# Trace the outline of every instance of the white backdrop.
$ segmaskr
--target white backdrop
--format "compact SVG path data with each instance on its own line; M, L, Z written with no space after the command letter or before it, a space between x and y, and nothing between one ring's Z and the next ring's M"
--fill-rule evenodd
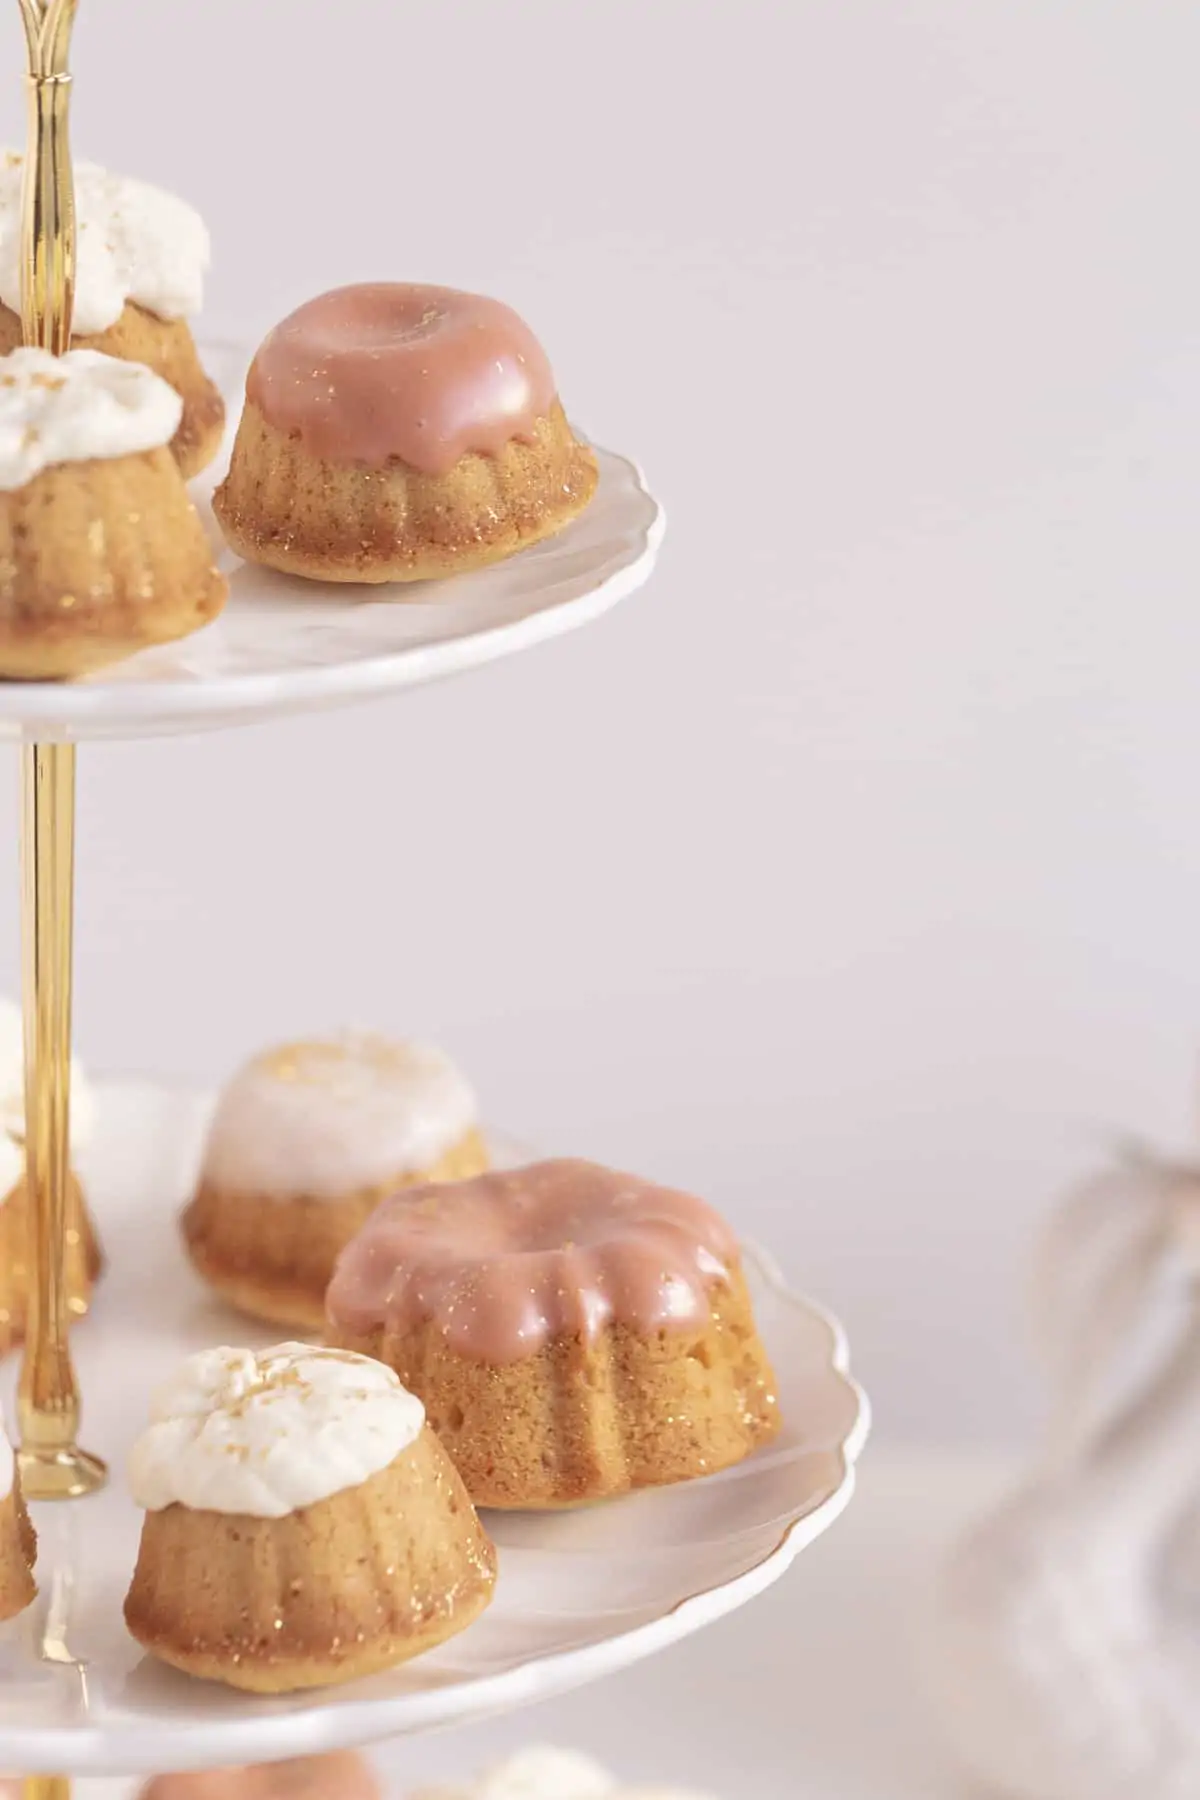
M1200 310L1196 215L1200 17L1191 0L984 0L708 0L504 0L84 1L76 42L78 150L181 190L206 211L217 243L208 326L251 337L319 288L367 276L426 278L497 292L525 313L550 347L568 405L594 435L641 458L672 516L661 575L642 599L594 630L499 669L360 712L205 740L88 751L82 759L78 1038L97 1067L211 1080L265 1038L352 1020L441 1037L470 1068L492 1116L525 1135L695 1185L776 1244L795 1276L843 1312L888 1434L990 1436L1016 1431L1030 1414L1014 1282L1029 1232L1057 1183L1091 1157L1097 1125L1189 1130L1200 995L1200 610L1196 584ZM0 117L10 141L22 132L15 5L0 17ZM16 980L15 853L0 890L0 983ZM6 785L0 843L15 842Z

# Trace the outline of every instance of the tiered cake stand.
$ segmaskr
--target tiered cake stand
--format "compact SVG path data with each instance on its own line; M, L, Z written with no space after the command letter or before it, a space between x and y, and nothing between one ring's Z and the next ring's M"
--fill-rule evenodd
M391 600L266 575L223 555L233 591L225 616L198 636L75 684L0 686L0 734L21 745L27 1166L33 1205L31 1328L18 1391L22 1476L40 1534L39 1601L0 1633L0 1769L24 1774L30 1800L62 1795L70 1774L132 1774L247 1763L361 1744L491 1713L595 1679L685 1636L763 1591L847 1504L868 1419L837 1324L789 1290L767 1254L750 1249L747 1262L762 1332L778 1373L785 1431L772 1449L721 1476L575 1513L489 1517L501 1558L496 1601L481 1620L441 1649L387 1676L314 1694L265 1701L189 1679L145 1658L123 1629L121 1603L134 1563L140 1519L123 1486L123 1462L160 1374L190 1350L248 1336L195 1282L178 1247L174 1214L192 1186L209 1100L137 1084L102 1090L102 1132L81 1172L110 1260L91 1314L71 1336L82 1370L82 1409L66 1333L65 1248L75 744L92 739L146 737L239 723L386 694L497 659L594 619L647 581L663 532L662 514L632 463L600 450L601 482L593 505L561 535L503 564ZM66 53L75 0L20 0L30 46L31 141L24 321L27 340L61 349L68 339L73 233L66 137ZM234 419L245 357L209 346L205 360L222 374Z

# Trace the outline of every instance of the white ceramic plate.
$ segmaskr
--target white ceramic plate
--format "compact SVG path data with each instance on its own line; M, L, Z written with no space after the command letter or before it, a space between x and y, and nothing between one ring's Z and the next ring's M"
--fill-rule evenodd
M0 683L0 739L82 740L156 736L208 729L370 698L479 666L567 632L601 615L648 580L663 533L664 517L633 463L599 448L600 484L590 508L560 534L493 567L438 582L370 589L300 581L241 563L223 544L208 503L227 462L227 450L192 490L220 549L219 563L230 578L230 600L220 620L179 644L147 652L72 684ZM202 356L226 394L232 428L241 411L245 350L202 345Z
M135 1559L140 1517L123 1489L122 1472L129 1445L145 1420L148 1393L185 1352L208 1344L273 1341L211 1301L180 1255L174 1216L190 1186L209 1102L188 1094L122 1083L102 1089L104 1129L83 1170L111 1263L93 1313L74 1337L84 1396L83 1442L109 1459L115 1479L107 1493L87 1501L37 1508L43 1595L22 1619L0 1629L0 1770L125 1774L251 1762L356 1745L485 1715L553 1694L626 1666L733 1610L767 1587L841 1513L852 1493L853 1465L867 1431L866 1402L847 1374L847 1348L837 1325L787 1288L765 1255L747 1259L761 1327L778 1376L786 1428L777 1444L732 1472L563 1515L487 1515L501 1558L496 1598L487 1615L448 1645L392 1674L302 1697L263 1701L184 1677L144 1657L124 1629L120 1609Z

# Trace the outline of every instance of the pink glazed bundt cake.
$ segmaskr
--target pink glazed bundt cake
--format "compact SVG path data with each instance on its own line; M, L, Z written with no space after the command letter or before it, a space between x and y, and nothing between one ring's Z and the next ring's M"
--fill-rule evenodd
M735 1463L774 1435L780 1422L772 1372L758 1335L735 1236L725 1222L699 1199L582 1161L558 1160L397 1194L381 1205L340 1258L327 1297L327 1342L379 1358L417 1395L478 1506L517 1508L566 1506L701 1476Z
M229 473L214 497L216 515L232 548L245 559L302 577L349 583L407 582L461 572L504 558L556 532L585 508L598 485L597 460L569 427L545 352L521 318L498 301L441 287L379 282L342 288L308 301L270 332L253 361Z
M138 1800L381 1800L381 1787L370 1765L356 1752L338 1751L256 1765L246 1765L188 1773L158 1775L144 1785Z

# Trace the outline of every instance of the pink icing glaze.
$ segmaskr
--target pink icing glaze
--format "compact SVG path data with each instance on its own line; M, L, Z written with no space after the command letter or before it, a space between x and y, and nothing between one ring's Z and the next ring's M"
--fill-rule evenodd
M144 1786L138 1800L380 1800L380 1785L368 1764L354 1752L336 1752L268 1764L233 1767L190 1774L168 1774L156 1776Z
M442 287L373 282L334 290L306 303L275 327L261 346L247 377L247 396L276 430L298 433L308 449L325 461L383 466L393 456L425 474L443 475L469 452L495 456L511 439L530 441L536 421L549 413L557 395L553 375L543 350L521 318L500 302Z
M456 1352L490 1364L511 1363L533 1354L551 1339L569 1335L593 1339L612 1321L646 1332L697 1327L709 1318L711 1287L726 1282L739 1250L729 1226L702 1200L582 1161L558 1160L489 1173L460 1183L409 1189L384 1202L342 1254L326 1297L331 1324L359 1336L381 1328L400 1334L433 1320Z

